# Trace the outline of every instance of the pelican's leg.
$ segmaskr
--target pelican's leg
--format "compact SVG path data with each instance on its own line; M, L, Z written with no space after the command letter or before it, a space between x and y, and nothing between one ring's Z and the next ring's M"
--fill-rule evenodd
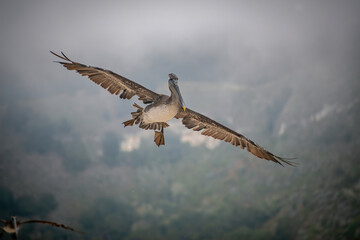
M164 125L163 122L161 126L161 130L160 132L156 131L155 130L154 141L158 147L161 145L165 145L165 141L163 132L164 130Z

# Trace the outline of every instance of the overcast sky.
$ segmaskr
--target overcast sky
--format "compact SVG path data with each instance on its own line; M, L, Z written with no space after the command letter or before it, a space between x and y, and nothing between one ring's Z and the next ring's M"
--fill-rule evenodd
M48 50L62 51L76 61L109 69L136 81L154 90L168 92L166 80L168 72L174 72L179 76L181 89L188 106L202 107L206 113L212 110L208 105L215 97L227 95L229 91L239 91L253 85L276 81L292 90L292 96L289 102L301 102L300 106L309 107L309 116L322 111L325 105L336 106L339 97L349 105L356 96L359 85L359 53L360 5L358 1L219 1L33 1L12 1L2 0L0 4L0 45L1 95L21 99L25 95L37 103L41 102L45 112L57 107L67 109L66 101L79 101L84 98L91 104L101 100L109 109L121 107L101 89L85 81L77 81L80 77L53 63L56 59ZM284 120L299 118L290 106L284 109ZM225 98L219 101L225 106L231 99ZM195 93L201 93L195 102Z
M181 1L104 1L91 3L91 1L1 1L1 46L1 65L9 71L15 72L23 78L40 80L39 74L49 73L54 74L55 66L49 61L55 58L49 54L48 50L63 51L76 60L113 69L131 77L144 77L144 72L156 68L159 77L173 71L193 81L206 81L209 75L202 76L206 71L202 69L210 66L217 69L206 69L210 72L220 72L225 80L234 82L254 80L263 72L280 76L281 67L295 67L303 68L320 60L326 65L342 62L348 64L358 52L359 32L359 1L229 1L225 2L203 1L188 3ZM192 75L179 68L189 67ZM210 80L217 81L219 76L215 76ZM153 78L151 72L149 78Z

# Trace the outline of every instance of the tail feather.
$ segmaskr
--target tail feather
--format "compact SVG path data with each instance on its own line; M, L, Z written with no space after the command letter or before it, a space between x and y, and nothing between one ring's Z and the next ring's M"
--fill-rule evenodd
M137 104L135 103L134 102L133 107L134 107L138 109L139 112L139 109L142 113L143 109L143 108Z
M133 125L135 121L135 119L133 119L123 122L124 126L125 127L129 126L133 126Z

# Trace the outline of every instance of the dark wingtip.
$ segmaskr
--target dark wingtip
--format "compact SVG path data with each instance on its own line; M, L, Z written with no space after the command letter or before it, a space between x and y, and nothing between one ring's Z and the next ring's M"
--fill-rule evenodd
M61 50L61 53L64 57L65 59L71 62L73 62L64 54Z
M276 162L280 164L280 165L284 167L285 166L281 163L285 163L293 167L296 167L300 164L291 160L297 159L295 158L285 158L277 156L275 156L276 160L277 160Z
M49 49L50 53L51 53L56 56L66 61L73 62L72 60L71 60L61 51L62 56L61 56L58 54L50 50Z

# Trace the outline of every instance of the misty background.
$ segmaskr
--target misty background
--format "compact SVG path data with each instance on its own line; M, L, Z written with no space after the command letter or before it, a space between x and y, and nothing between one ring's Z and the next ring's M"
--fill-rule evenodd
M360 124L360 33L359 1L200 1L194 2L172 1L15 1L1 0L0 7L0 218L7 219L16 214L19 219L44 219L66 224L87 234L82 235L46 226L28 225L20 232L20 238L35 239L336 239L360 239L360 169L359 164ZM166 145L159 148L153 143L153 132L141 130L137 127L123 128L122 122L130 118L131 106L137 99L121 100L87 79L53 62L59 60L48 51L63 52L74 61L111 70L159 93L169 94L166 74L173 72L179 77L179 84L186 106L200 112L246 136L277 155L285 157L297 157L298 167L282 166L255 157L249 153L226 143L207 138L184 127L179 120L170 120L170 127L165 130Z

